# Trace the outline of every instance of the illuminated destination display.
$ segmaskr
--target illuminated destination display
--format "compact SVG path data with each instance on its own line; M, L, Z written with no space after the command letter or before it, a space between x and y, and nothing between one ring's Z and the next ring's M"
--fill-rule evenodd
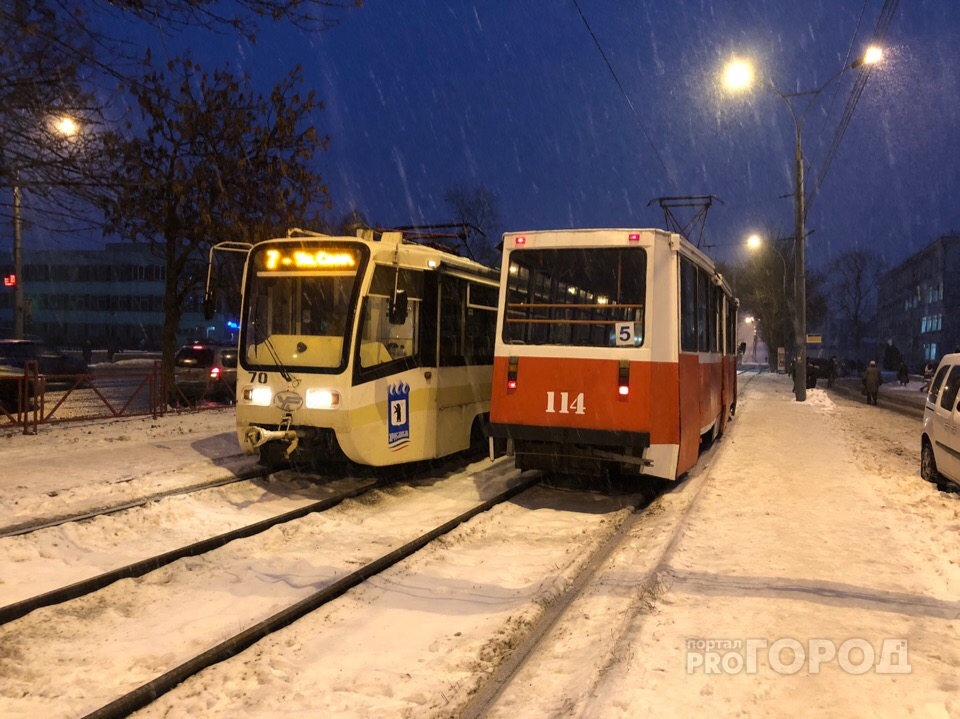
M313 252L298 250L287 253L274 249L270 249L265 252L264 268L268 270L341 268L356 267L356 259L353 254L346 252L328 252L324 250Z

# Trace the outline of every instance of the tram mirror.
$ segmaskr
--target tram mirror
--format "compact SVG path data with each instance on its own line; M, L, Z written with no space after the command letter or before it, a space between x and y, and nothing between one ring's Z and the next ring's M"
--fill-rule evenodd
M203 307L204 305L204 316L207 321L213 320L216 310L216 300L215 293L213 290L209 290L205 293Z
M408 309L408 300L406 290L396 290L390 304L388 312L388 319L391 325L401 325L406 322Z
M745 354L746 350L746 342L741 342L738 349L739 354Z

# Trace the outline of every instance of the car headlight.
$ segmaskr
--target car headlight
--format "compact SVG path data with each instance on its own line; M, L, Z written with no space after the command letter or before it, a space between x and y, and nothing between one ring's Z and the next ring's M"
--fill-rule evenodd
M335 390L310 388L306 390L305 406L309 409L333 409L340 406L341 397L339 392Z
M272 399L272 392L270 387L245 387L242 394L243 400L249 402L254 405L261 406L270 406Z

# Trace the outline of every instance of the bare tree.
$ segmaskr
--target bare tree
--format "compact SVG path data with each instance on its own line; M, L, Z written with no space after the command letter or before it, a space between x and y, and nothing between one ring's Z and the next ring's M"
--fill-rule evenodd
M758 334L772 352L778 347L786 347L789 354L793 346L792 324L793 316L793 247L790 240L778 239L765 241L740 263L725 269L731 280L744 312L750 312L759 322ZM778 228L771 225L764 232L766 237L779 238Z
M446 191L443 199L452 213L454 221L462 226L461 238L469 257L485 264L494 265L499 264L499 254L496 248L497 240L487 234L499 225L498 197L484 186L465 187L460 185Z
M0 4L0 185L22 191L24 195L42 198L48 205L46 216L54 226L58 218L55 211L67 204L64 198L82 191L88 182L89 173L100 154L97 147L91 147L99 138L78 133L78 121L95 122L99 116L92 92L83 89L85 85L81 64L76 55L90 51L90 42L82 37L74 37L76 52L65 52L63 39L75 34L75 29L68 20L42 3L13 2ZM3 212L9 216L11 192L3 195Z
M868 323L875 314L878 284L884 268L882 261L874 254L862 249L848 250L840 255L833 264L834 280L832 284L833 297L832 308L847 324L852 335L856 356L860 357L861 344L868 327Z
M205 257L203 252L211 243L225 240L251 242L282 233L289 227L302 221L311 206L330 203L320 173L312 167L315 155L326 148L328 139L317 135L311 117L317 105L312 92L302 95L299 68L265 97L250 90L246 79L239 80L224 69L208 74L187 58L170 62L168 71L178 79L176 83L159 71L150 70L130 89L140 105L141 119L127 124L128 137L114 137L107 148L118 169L110 184L117 190L103 205L111 230L154 243L166 258L165 317L162 332L163 372L172 386L176 334L185 298L197 289L203 273L186 271Z
M185 28L204 29L214 33L237 32L253 41L262 22L283 20L306 30L321 31L337 24L346 8L362 6L362 0L236 0L230 4L215 0L89 0L81 4L70 0L11 0L0 3L0 183L7 188L16 187L42 200L49 230L67 223L72 232L82 220L98 224L100 217L89 212L107 174L99 162L105 157L100 148L127 104L122 94L131 85L135 86L141 73L142 43L130 40L133 35L153 28L159 37L168 37ZM54 125L60 115L69 115L78 125L78 133L67 139ZM0 201L0 211L10 207L9 190Z
M765 240L757 250L739 264L732 266L727 270L744 311L748 311L759 320L758 334L771 351L781 346L786 348L787 356L793 355L795 348L794 318L795 284L795 248L793 238L780 237L777 227L771 225L766 230L766 236L779 239ZM826 276L813 268L806 271L806 311L808 326L819 326L827 316Z

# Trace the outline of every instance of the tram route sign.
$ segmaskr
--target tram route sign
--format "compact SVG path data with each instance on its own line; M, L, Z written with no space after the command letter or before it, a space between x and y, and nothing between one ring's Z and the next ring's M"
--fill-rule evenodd
M823 338L822 334L806 334L806 342L809 344L822 344Z
M387 425L388 437L388 448L392 451L401 450L410 444L409 416L409 399L410 385L404 382L398 384L392 384L388 386L388 421Z

